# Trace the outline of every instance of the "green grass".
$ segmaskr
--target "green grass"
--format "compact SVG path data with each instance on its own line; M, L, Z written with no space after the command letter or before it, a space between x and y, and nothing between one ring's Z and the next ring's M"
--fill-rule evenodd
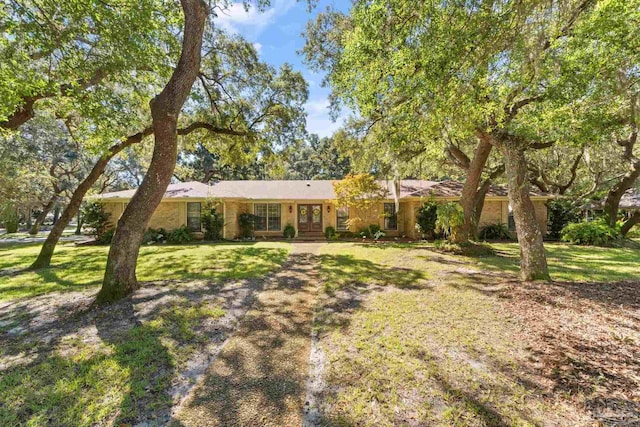
M640 248L609 248L589 246L583 246L546 242L545 247L550 273L553 280L588 282L604 282L637 279L638 275L638 262L640 258ZM477 258L477 261L486 268L498 269L515 273L519 271L519 249L517 243L493 243L490 245L496 249L498 256Z
M241 279L259 277L271 271L283 263L291 249L290 244L275 242L261 242L253 244L200 244L143 246L140 251L137 269L137 276L140 281L146 281L170 279L206 279L210 280ZM1 270L18 270L27 268L36 257L40 248L40 244L1 244L0 249L0 300L28 297L54 291L67 291L84 289L98 286L102 280L109 247L103 246L92 246L58 245L50 268L29 272L6 273Z
M368 245L334 244L322 249L320 272L326 291L323 303L318 313L315 329L322 331L320 343L328 359L325 374L328 392L324 398L324 422L328 425L392 426L401 425L465 426L538 425L548 422L562 424L565 416L574 421L580 417L561 400L550 399L529 382L530 378L519 369L518 361L528 351L516 339L520 325L505 312L492 290L496 277L476 274L486 266L498 270L508 258L492 256L474 258L438 253L432 245L392 244ZM552 271L575 279L580 277L572 267L581 264L581 274L587 276L589 267L575 260L592 256L593 252L563 245L552 246ZM597 253L600 259L611 260L622 256L631 257L632 253L609 249ZM349 296L338 294L335 290L348 288L357 291ZM501 245L495 247L507 256L512 245ZM386 286L375 291L365 285L375 284ZM621 266L617 274L624 274L631 264ZM511 276L512 268L507 268L506 276ZM349 286L358 283L365 286Z
M0 380L0 425L64 425L85 426L103 424L127 425L141 416L146 416L163 409L166 413L172 404L168 391L176 371L183 368L187 359L210 338L200 332L199 327L204 320L220 318L225 312L218 301L190 301L185 298L175 298L153 313L152 318L115 335L111 329L116 319L102 319L95 322L99 339L96 343L74 334L65 336L48 354L40 350L40 357L33 362L3 371ZM1 353L17 353L19 348L4 347Z

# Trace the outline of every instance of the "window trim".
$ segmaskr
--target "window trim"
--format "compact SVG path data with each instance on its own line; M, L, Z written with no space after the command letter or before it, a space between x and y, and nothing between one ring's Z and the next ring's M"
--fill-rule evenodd
M395 208L395 203L385 203L387 202L383 203L384 221L384 228L385 230L396 231L398 230L398 213ZM387 205L391 205L394 213L392 216L387 215ZM393 227L389 227L388 221L390 220L393 215L394 218L395 216L395 226Z
M348 221L350 217L349 214L350 216L349 208L347 207L336 207L336 230L344 231L348 231L349 230L349 226L345 223L343 227L340 226L340 211L342 210L346 210L346 220Z
M258 218L262 218L261 216L257 215L256 211L259 206L265 206L265 227L263 228L259 228L255 226L258 222L257 220L254 226L254 230L260 232L271 232L282 231L282 203L253 203L253 212L254 216ZM269 228L269 211L271 206L277 206L278 208L279 228Z
M187 202L186 205L186 225L189 230L196 232L201 232L202 230L202 203L200 202ZM191 205L195 205L197 204L198 206L198 213L197 220L198 218L199 227L192 227L189 223L190 216L189 215L189 206Z

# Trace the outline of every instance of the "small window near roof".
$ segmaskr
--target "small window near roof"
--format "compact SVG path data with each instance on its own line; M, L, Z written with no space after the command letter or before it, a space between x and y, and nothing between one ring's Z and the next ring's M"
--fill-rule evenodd
M397 230L397 213L395 207L395 203L384 203L384 228L387 230Z
M337 221L336 222L336 228L339 230L348 230L349 228L347 222L349 218L349 208L347 207L338 207L336 210Z
M201 231L201 202L187 202L187 227L192 231Z

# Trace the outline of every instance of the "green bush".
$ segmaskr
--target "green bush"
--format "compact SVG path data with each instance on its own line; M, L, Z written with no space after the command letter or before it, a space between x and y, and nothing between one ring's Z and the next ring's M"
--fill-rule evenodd
M0 205L0 220L4 225L7 234L17 233L19 224L19 217L15 206L11 203L6 202Z
M604 220L597 220L589 222L572 223L564 227L561 232L562 240L573 244L601 246L611 246L621 238L619 230L609 227Z
M326 239L332 239L336 238L336 231L334 227L330 226L329 226L325 228L325 235Z
M424 238L431 239L435 238L435 233L437 217L437 210L438 204L434 201L429 201L422 204L422 206L417 210L416 217L416 222L415 226L418 232L422 234Z
M240 237L244 239L253 237L254 233L255 217L253 214L247 213L245 212L238 215L238 219L239 231Z
M378 233L381 231L381 227L377 224L371 224L366 227L360 228L358 232L358 236L365 238L372 238Z
M104 211L104 204L100 201L88 201L82 208L82 216L84 223L90 230L89 234L93 236L97 242L105 244L110 243L113 236L113 231L107 236L110 226L109 222L110 214Z
M222 240L222 233L224 225L224 219L222 213L217 212L214 202L206 201L202 207L202 222L204 230L204 240Z
M574 200L569 199L553 199L548 202L547 205L549 215L548 228L550 237L559 238L563 229L569 224L578 222L580 219L579 210Z
M177 244L188 243L194 240L194 236L192 231L185 225L180 227L169 232L167 236L167 243Z
M295 237L296 231L293 225L289 224L286 224L283 230L283 233L284 237L290 239Z
M481 230L479 234L480 239L485 240L512 240L511 232L510 234L507 224L497 223L484 226Z
M456 241L464 223L464 216L462 207L458 203L452 202L448 202L450 203L438 204L437 209L436 231L443 234L449 241Z
M166 242L169 233L163 228L157 229L149 228L145 233L143 239L143 244L149 244L162 243Z
M97 240L98 243L107 245L111 243L115 234L115 229L111 228L106 231L106 232L102 234L101 238Z

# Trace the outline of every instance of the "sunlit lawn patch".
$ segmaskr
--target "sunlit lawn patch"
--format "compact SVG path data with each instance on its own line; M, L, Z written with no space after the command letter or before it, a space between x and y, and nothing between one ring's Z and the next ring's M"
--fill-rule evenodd
M550 379L541 377L530 365L531 342L524 343L521 337L528 332L526 324L502 302L500 296L505 296L517 266L510 258L518 248L512 244L495 244L500 256L467 257L438 253L431 244L387 245L334 244L323 248L320 269L326 293L314 327L321 332L320 344L327 358L324 377L327 383L321 404L321 411L328 425L441 425L480 426L562 424L588 424L582 404L576 406L562 393L550 394ZM553 277L574 280L613 280L630 277L640 251L628 249L612 249L594 250L559 244L548 246ZM600 261L609 272L595 272Z
M145 246L141 248L136 275L140 281L146 281L170 279L208 279L212 280L252 278L261 276L276 268L284 262L290 249L290 244L274 242L261 242L253 244L202 244ZM91 246L59 245L54 255L51 268L30 272L13 272L28 267L38 254L41 244L0 244L0 300L39 295L47 292L77 290L97 286L101 283L109 247L103 246ZM9 268L12 272L1 271Z
M638 262L640 262L640 248L610 248L587 246L583 246L546 242L545 246L550 273L553 280L559 280L593 282L616 281L638 278ZM492 243L499 256L478 258L478 262L487 268L496 268L516 273L519 269L519 249L517 243Z

